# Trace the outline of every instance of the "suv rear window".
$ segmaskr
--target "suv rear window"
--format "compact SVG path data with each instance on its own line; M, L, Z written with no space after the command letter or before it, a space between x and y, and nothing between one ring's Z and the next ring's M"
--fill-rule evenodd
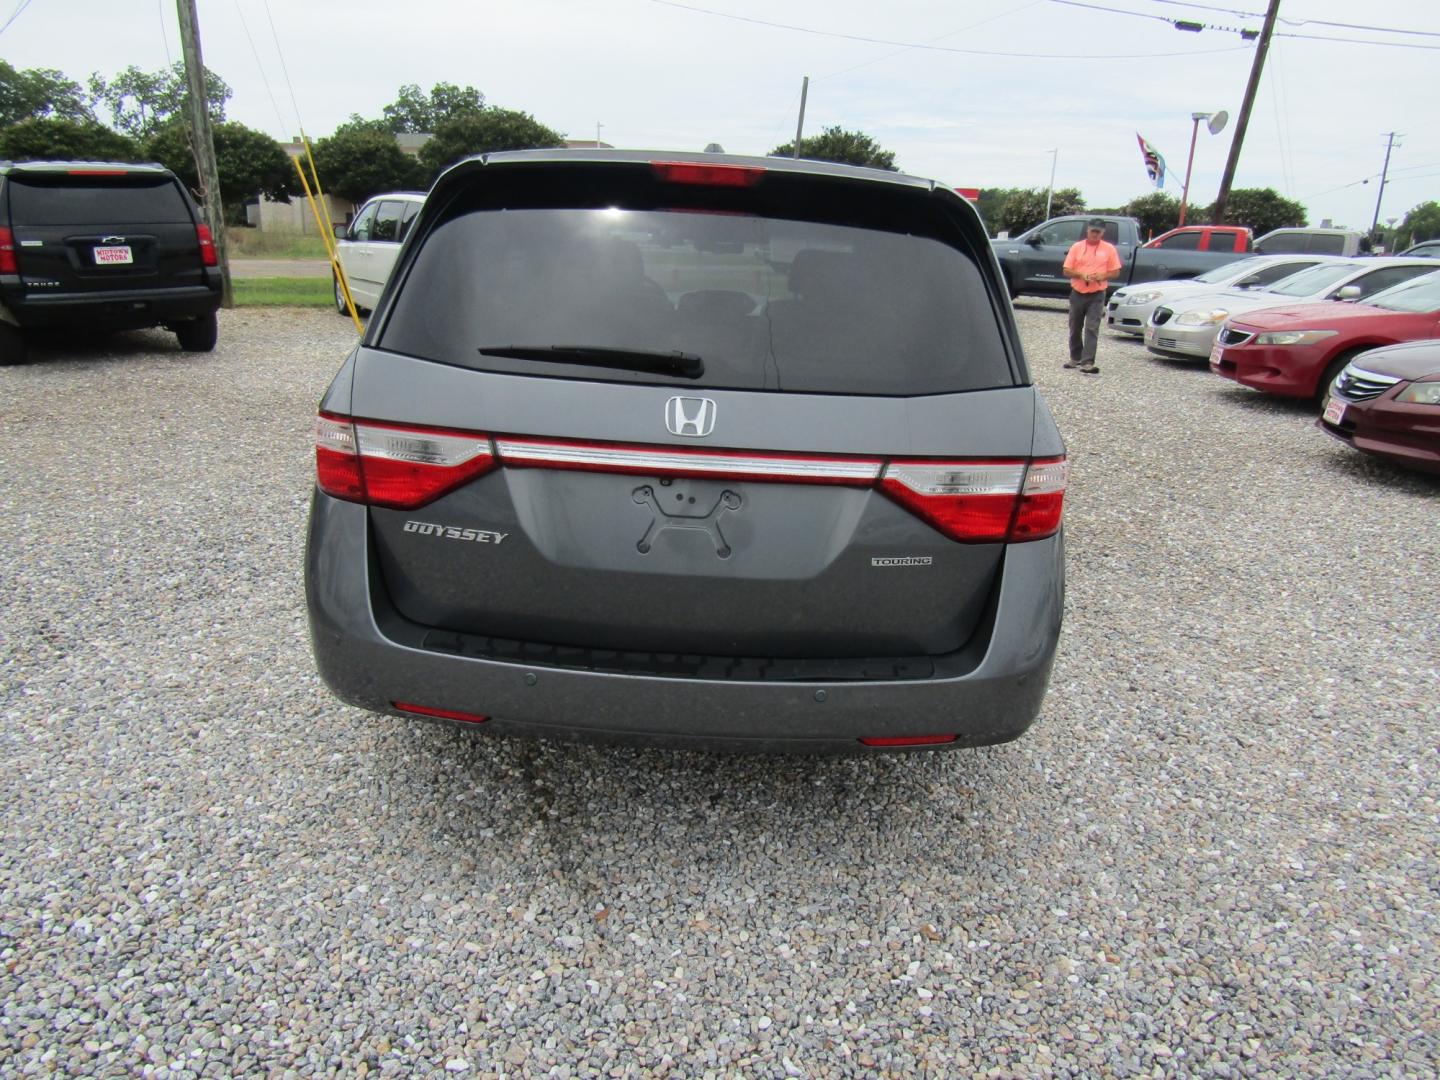
M192 220L184 198L173 180L166 176L86 177L69 176L22 177L12 174L7 180L12 224L34 226L112 226L154 223L187 223Z
M744 213L665 209L474 209L445 220L427 236L377 343L382 349L482 370L562 378L797 392L911 396L990 388L1014 383L1000 318L980 268L969 254L938 239L896 231ZM547 349L553 346L699 355L704 373L695 377L481 354L480 349ZM916 214L916 233L935 227Z

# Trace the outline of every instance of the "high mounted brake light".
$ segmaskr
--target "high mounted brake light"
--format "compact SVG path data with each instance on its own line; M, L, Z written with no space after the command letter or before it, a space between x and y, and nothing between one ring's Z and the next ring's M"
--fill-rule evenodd
M123 169L88 168L72 168L67 170L67 175L82 176L122 176L129 175L129 170Z
M754 187L764 176L767 170L762 167L691 163L684 162L654 162L651 169L660 181L670 183L717 187Z

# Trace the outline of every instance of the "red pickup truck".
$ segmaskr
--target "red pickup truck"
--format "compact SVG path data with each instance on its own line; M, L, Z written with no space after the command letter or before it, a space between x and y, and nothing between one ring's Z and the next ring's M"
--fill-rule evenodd
M1248 227L1196 225L1179 227L1166 232L1142 245L1145 248L1163 248L1171 250L1189 250L1244 253L1251 251L1251 231Z

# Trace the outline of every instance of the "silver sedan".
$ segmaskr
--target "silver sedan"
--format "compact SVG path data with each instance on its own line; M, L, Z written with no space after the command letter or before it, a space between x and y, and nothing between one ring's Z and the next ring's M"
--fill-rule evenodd
M1158 305L1175 303L1188 296L1206 294L1222 288L1249 290L1267 286L1321 261L1319 256L1293 255L1254 256L1222 265L1191 279L1168 279L1126 286L1114 291L1107 304L1107 326L1111 331L1142 338L1151 314Z

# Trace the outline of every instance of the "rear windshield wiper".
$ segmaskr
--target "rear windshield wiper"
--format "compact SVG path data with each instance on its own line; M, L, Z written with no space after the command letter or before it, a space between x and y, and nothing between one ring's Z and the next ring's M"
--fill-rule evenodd
M666 352L619 348L559 345L549 346L495 345L479 347L478 352L483 355L558 363L577 364L617 369L659 373L693 379L704 374L703 360L699 355L675 351Z

